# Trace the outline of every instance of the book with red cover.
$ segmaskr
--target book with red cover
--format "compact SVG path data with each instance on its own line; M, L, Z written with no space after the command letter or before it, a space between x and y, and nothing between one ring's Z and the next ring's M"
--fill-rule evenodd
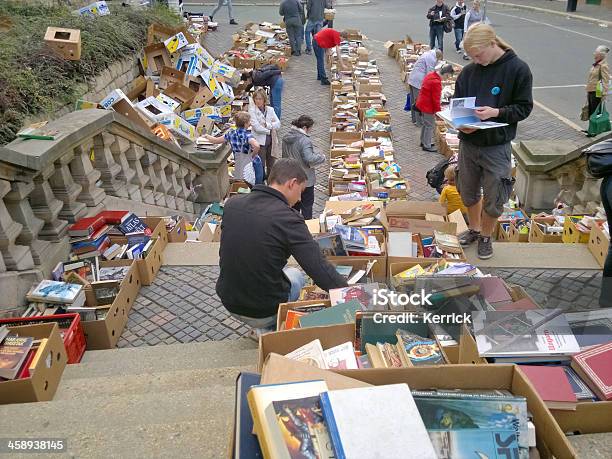
M542 399L550 409L567 410L576 410L577 399L564 371L561 367L551 366L523 365L519 365L520 369L524 372Z
M31 349L28 354L24 362L16 379L21 379L28 378L31 376L30 371L30 365L34 359L35 356L38 351L38 348L34 349Z
M572 356L571 366L576 372L590 388L601 400L608 401L612 400L612 341L589 349Z
M129 211L117 210L106 210L106 211L99 212L96 217L103 218L105 223L111 225L117 225L122 223L129 214Z
M69 236L74 237L79 237L84 236L89 237L96 231L100 228L105 225L104 219L97 216L93 217L88 217L80 219L68 228L68 232Z
M497 304L493 305L496 311L505 311L526 310L539 309L539 307L532 301L528 298L524 298L515 302L507 303L497 306Z
M512 298L506 287L506 283L499 277L483 277L473 279L473 283L474 283L480 286L480 293L488 302L493 304L496 303L511 302Z

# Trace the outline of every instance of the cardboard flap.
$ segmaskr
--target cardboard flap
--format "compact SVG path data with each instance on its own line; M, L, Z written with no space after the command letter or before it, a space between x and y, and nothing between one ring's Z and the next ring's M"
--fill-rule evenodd
M372 385L349 377L340 375L329 370L324 370L295 360L289 359L281 355L274 353L270 353L265 361L261 373L261 384L278 384L321 379L327 383L329 390L337 390L372 386Z
M424 218L427 213L432 214L436 214L444 216L447 215L446 209L442 204L434 202L424 201L392 201L387 204L386 210L387 216L402 216L420 218Z
M458 235L468 231L468 226L460 210L456 210L447 216L449 222L452 222L456 224L456 234Z

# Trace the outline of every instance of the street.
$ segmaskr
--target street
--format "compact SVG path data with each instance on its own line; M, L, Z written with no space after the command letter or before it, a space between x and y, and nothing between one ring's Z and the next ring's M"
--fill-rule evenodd
M500 36L510 43L521 58L530 65L534 78L534 99L559 115L579 124L579 112L586 99L584 88L587 73L593 61L593 52L596 46L603 44L612 47L612 32L594 23L568 18L562 16L516 9L489 4L487 13ZM387 0L374 2L360 6L344 6L337 9L335 25L337 29L358 28L370 38L370 47L383 46L384 41L401 39L408 35L416 41L429 42L428 23L425 17L426 11L435 2L422 0ZM235 18L240 22L278 20L278 6L234 6ZM446 60L463 64L467 62L455 53L453 33L445 35ZM213 6L192 6L197 0L189 0L188 11L211 13ZM215 19L220 22L220 27L227 27L227 9L223 8Z

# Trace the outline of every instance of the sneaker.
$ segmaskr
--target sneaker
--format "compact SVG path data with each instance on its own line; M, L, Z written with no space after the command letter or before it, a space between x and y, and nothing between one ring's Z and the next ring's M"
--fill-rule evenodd
M235 19L231 19L229 23L231 25L238 25L238 23Z
M463 57L464 60L470 60L469 56L465 55Z
M265 333L269 332L270 331L265 329L259 328L254 328L250 330L249 331L247 335L248 338L251 339L256 342L259 342L260 336Z
M479 239L480 235L480 231L476 231L471 229L466 232L462 233L459 238L459 241L462 246L468 246Z
M331 84L329 80L326 78L327 79L322 79L321 81L321 85L329 85Z
M312 54L312 50L308 49L307 48L304 52L306 53L304 54L310 55Z
M478 245L477 252L478 258L483 259L490 259L493 255L493 250L491 237L486 237L480 236L478 239Z
M458 49L456 50L457 54L461 54L462 52L462 50L460 49Z

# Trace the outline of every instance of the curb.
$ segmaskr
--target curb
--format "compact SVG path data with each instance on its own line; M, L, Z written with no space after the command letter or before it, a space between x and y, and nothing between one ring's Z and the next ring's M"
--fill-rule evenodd
M568 12L564 12L537 7L526 5L522 5L518 4L494 1L490 0L488 3L501 6L518 9L547 13L562 16L594 23L597 24L604 24L608 26L612 26L612 21L602 20L590 17Z
M232 7L241 6L250 6L248 7L257 6L279 6L281 2L261 2L263 3L255 2L242 2L238 3L232 3ZM336 8L350 6L364 6L370 4L372 0L365 0L361 1L353 1L336 5ZM190 2L186 1L183 5L184 7L189 6L217 6L217 3L209 2L204 2L200 3Z

